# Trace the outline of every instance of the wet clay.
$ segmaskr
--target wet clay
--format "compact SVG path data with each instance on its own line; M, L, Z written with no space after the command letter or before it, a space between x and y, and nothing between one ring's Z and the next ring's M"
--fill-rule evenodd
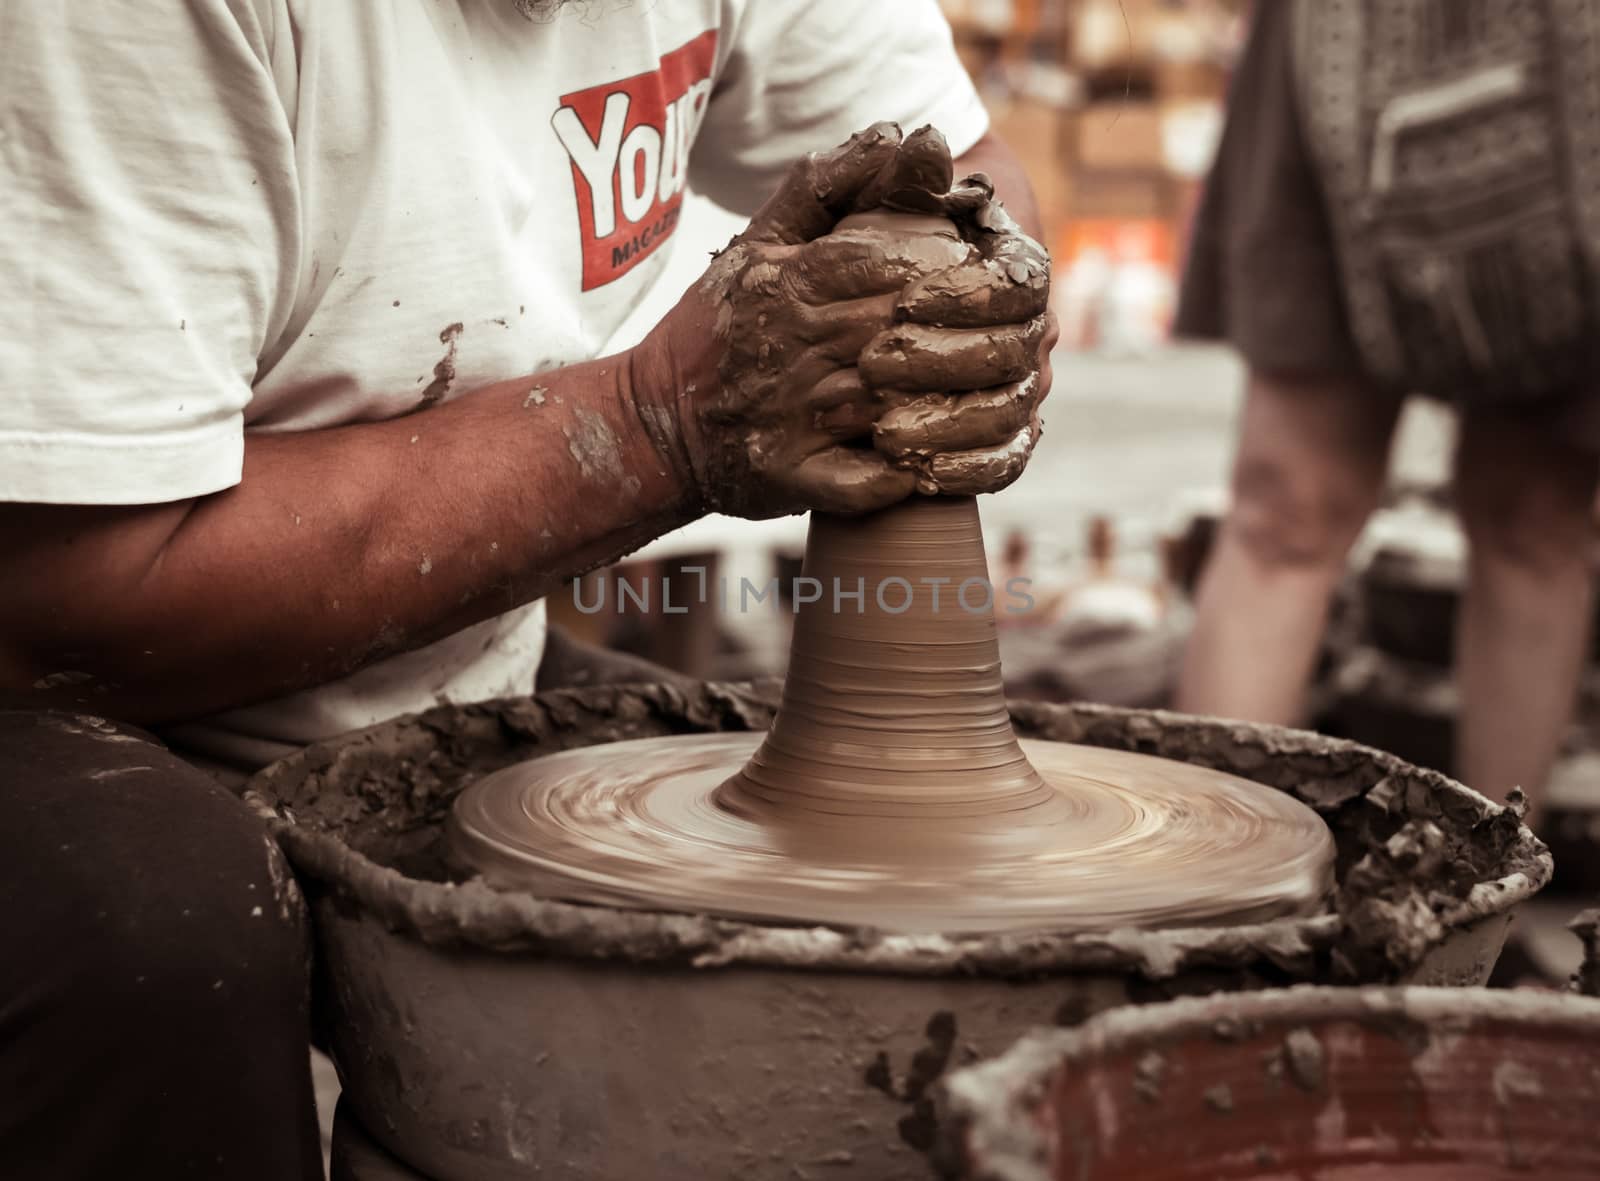
M1311 809L1270 788L1213 770L1139 755L1046 743L1019 744L1003 699L994 613L975 501L934 497L861 519L814 517L804 570L817 596L798 613L783 701L769 733L624 743L555 756L502 771L469 788L456 805L450 833L456 855L495 885L580 901L771 921L927 932L1086 930L1257 922L1316 910L1331 884L1334 846L1327 827Z
M913 492L963 494L997 491L1017 478L1039 436L1039 344L1044 333L1049 281L1048 255L1005 214L982 175L953 182L949 149L937 131L925 127L901 139L898 127L880 124L838 149L798 164L745 232L717 257L695 290L695 303L715 319L692 330L725 342L713 390L675 392L676 416L687 421L686 454L707 507L734 515L762 518L803 508L840 513L869 513Z
M716 788L756 747L755 735L645 740L563 755L501 773L468 790L456 814L458 849L493 885L588 902L772 921L919 932L1081 931L1262 921L1316 909L1329 883L1332 842L1321 820L1288 797L1235 777L1136 755L1030 742L1023 749L1043 774L1045 801L1021 812L915 812L915 805L878 815L811 808L786 816L781 805L754 819L718 806Z
M1482 982L1491 967L1512 908L1542 888L1552 872L1550 855L1514 813L1442 775L1346 741L1297 731L1101 706L1018 703L1011 709L1020 736L1158 756L1248 777L1309 805L1329 824L1338 846L1338 891L1320 914L1236 927L1009 935L900 935L876 930L776 927L704 916L579 905L488 887L446 856L445 823L462 791L488 774L544 755L649 737L765 730L774 718L782 686L767 684L627 685L544 692L535 698L440 708L308 748L258 774L245 796L273 829L304 879L403 942L450 949L596 959L660 966L768 966L788 970L1014 978L1101 972L1148 982L1205 981L1207 989L1260 987L1268 980ZM1392 865L1384 845L1399 828L1433 823L1447 835L1449 870L1428 881ZM1158 986L1129 999L1159 998Z

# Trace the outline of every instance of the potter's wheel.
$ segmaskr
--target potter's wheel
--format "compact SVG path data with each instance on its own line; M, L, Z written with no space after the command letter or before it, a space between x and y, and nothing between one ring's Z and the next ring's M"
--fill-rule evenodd
M972 498L931 497L861 518L812 516L804 572L820 586L875 587L901 579L900 594L833 604L828 595L799 609L781 705L769 733L671 737L576 749L504 769L469 787L458 799L449 830L454 857L493 884L578 901L786 923L868 926L903 932L989 932L1237 924L1311 912L1331 884L1334 843L1324 823L1304 804L1272 788L1187 763L1063 743L1017 741L1003 695L994 613L974 592L961 609L954 589L986 574L979 513Z
M1237 777L1168 759L1058 743L1022 741L1020 748L1048 786L1046 797L1013 810L959 809L935 817L873 817L841 811L825 797L788 811L782 823L718 797L717 789L755 755L762 734L719 734L638 740L566 752L503 769L467 789L457 805L451 833L457 852L494 884L583 901L772 921L876 926L905 931L1096 930L1262 921L1315 908L1329 884L1333 842L1322 820L1291 796Z
M1332 880L1333 840L1311 809L1269 788L1183 763L1051 743L1019 744L1004 702L995 618L1000 589L990 583L975 498L927 494L863 517L812 516L802 579L815 593L792 596L798 608L782 702L768 735L662 739L571 751L502 771L469 788L457 801L450 829L455 858L496 884L578 901L787 923L863 926L906 932L991 932L1173 926L1263 921L1316 908ZM986 230L964 215L914 218L882 210L845 219L836 231L938 283L955 284L971 304L1041 296L1038 270L975 265ZM896 410L937 423L955 415L947 395L878 389ZM951 338L924 324L912 342L868 344L937 359ZM920 492L945 492L929 466L917 469ZM952 361L947 389L960 392L971 375ZM994 460L981 451L956 453L979 467Z

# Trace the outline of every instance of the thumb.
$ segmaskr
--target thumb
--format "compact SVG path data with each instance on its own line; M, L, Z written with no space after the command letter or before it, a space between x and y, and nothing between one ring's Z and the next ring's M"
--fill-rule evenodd
M903 140L898 125L882 121L852 136L849 141L827 153L811 153L792 166L775 192L758 211L740 240L787 245L803 244L828 234L840 219L858 207L862 196L885 174L893 171Z
M954 163L945 137L931 125L925 125L905 138L896 156L859 196L857 210L885 207L917 213L944 213L954 178Z

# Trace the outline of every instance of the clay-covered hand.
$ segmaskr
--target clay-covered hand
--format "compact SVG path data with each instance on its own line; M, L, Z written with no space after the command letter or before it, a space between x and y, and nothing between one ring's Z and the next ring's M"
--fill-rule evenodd
M874 428L875 447L916 474L919 492L970 495L1000 490L1020 476L1042 431L1038 410L1050 387L1049 354L1059 333L1048 305L1050 267L1047 251L1017 225L995 198L989 179L979 174L951 186L947 192L902 193L890 199L897 207L945 216L957 227L970 249L954 264L913 281L897 303L897 324L874 338L860 356L861 375L891 404Z
M662 455L681 466L705 509L758 519L810 509L855 514L887 506L912 494L918 476L890 452L872 446L873 428L886 405L863 380L856 363L868 343L892 325L909 283L952 266L969 253L965 243L923 234L884 244L830 231L854 210L876 207L895 195L936 188L948 189L948 152L935 132L903 138L893 124L880 124L832 152L809 157L796 165L744 233L713 261L703 278L634 352L630 369L638 414Z

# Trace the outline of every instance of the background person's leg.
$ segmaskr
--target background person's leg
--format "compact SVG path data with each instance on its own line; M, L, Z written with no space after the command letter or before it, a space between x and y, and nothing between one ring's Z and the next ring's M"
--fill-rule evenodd
M132 1178L303 1181L322 1176L307 1054L307 928L303 904L284 861L258 821L229 793L161 748L92 718L0 711L0 1051L0 1173L14 1181Z
M1600 458L1541 424L1508 415L1468 413L1463 419L1456 468L1456 501L1470 547L1468 587L1458 623L1457 674L1464 699L1457 740L1457 770L1466 783L1497 800L1520 785L1536 804L1571 719L1579 678L1588 656L1593 607L1593 507L1600 476Z
M1232 485L1232 504L1200 584L1195 628L1187 646L1176 699L1178 710L1280 724L1300 722L1307 685L1326 624L1329 603L1351 547L1380 498L1400 402L1345 379L1288 379L1253 373L1243 408Z

